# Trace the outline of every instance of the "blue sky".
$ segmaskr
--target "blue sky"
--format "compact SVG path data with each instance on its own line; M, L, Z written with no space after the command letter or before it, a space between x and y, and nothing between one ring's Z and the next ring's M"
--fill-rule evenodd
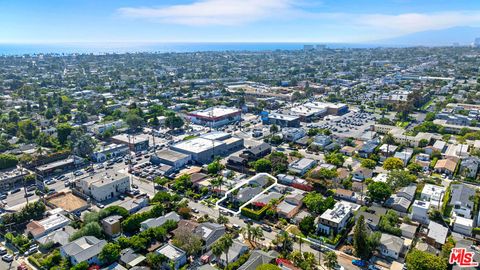
M134 0L0 0L0 43L53 43L76 42L368 42L417 32L467 26L480 27L480 1L474 0L320 0Z

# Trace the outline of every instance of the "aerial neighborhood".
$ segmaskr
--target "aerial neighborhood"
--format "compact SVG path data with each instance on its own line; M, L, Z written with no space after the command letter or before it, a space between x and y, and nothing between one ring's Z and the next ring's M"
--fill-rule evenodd
M391 269L397 270L460 269L459 265L448 262L453 249L469 253L474 262L480 262L480 75L480 49L471 47L336 49L320 46L306 46L303 50L195 52L190 53L78 54L42 54L0 57L0 269L106 270L189 269L209 270L220 269L236 270Z

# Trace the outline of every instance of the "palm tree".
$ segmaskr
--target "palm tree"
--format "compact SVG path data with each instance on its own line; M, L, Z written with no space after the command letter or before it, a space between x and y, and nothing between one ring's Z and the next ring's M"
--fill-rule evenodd
M228 253L231 246L232 248L233 243L233 239L231 235L230 234L226 234L220 239L222 244L222 246L226 256L226 258L225 269L227 266L229 261L228 258Z
M243 227L242 230L242 234L245 240L245 237L251 244L252 236L252 229L251 225L247 223L246 227ZM247 237L244 236L246 235Z
M279 234L277 234L275 241L275 243L279 249L283 252L287 253L291 251L292 249L293 242L288 232L284 231L283 231Z
M260 227L252 227L252 234L255 244L258 244L256 240L257 239L259 239L264 236L263 231Z
M217 258L217 262L219 261L220 257L223 252L222 242L218 241L213 245L211 250L213 255Z
M330 270L334 269L337 265L338 264L337 257L336 253L333 251L330 251L326 252L324 257L325 259L325 266Z
M302 252L302 245L304 241L302 237L298 236L296 237L299 245L299 250L301 254Z

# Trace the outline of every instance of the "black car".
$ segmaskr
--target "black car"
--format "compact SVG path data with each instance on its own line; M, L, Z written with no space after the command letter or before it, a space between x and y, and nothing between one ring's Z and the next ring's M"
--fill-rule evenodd
M11 195L12 194L20 192L22 190L20 188L16 188L10 191Z
M272 230L270 226L266 225L263 225L261 226L262 230L263 230L267 232L272 232Z

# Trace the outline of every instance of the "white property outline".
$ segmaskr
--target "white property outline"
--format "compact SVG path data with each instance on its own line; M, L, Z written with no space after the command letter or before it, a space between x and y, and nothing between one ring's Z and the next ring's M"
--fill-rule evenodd
M226 192L223 198L222 198L216 202L216 207L217 207L222 210L232 213L234 215L239 215L241 212L242 208L254 201L260 196L264 194L278 184L278 182L277 178L267 173L259 173L254 176L246 180L241 182L235 187ZM240 206L238 211L234 211L225 207L221 206L220 203L227 199L229 194L239 189L252 180L264 176L265 176L270 178L274 180L274 183L266 188L260 193L255 196L251 199Z

